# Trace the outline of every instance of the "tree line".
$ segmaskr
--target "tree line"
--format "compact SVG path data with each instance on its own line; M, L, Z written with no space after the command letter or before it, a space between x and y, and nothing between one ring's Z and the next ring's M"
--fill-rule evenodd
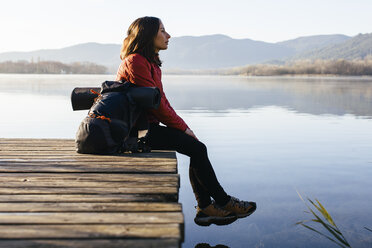
M368 56L363 59L355 60L347 60L343 59L331 60L299 60L287 62L279 65L275 64L264 64L250 65L239 67L223 69L201 70L165 70L165 74L175 74L216 75L232 75L255 76L270 76L293 75L330 75L353 76L358 76L367 75L372 76L372 56ZM66 64L56 61L40 61L36 62L20 61L14 62L12 61L0 62L0 73L50 74L104 74L108 73L108 68L104 66L89 62L77 62Z
M347 60L343 59L333 60L303 60L291 62L283 65L268 65L248 66L238 71L239 74L246 75L264 76L285 75L329 75L352 76L372 75L372 57L362 60Z
M166 74L183 74L206 75L232 75L255 76L270 76L293 75L329 75L352 76L360 76L367 75L372 76L372 56L368 56L364 59L354 60L336 59L338 60L299 60L287 62L283 64L264 64L250 65L239 67L224 69L200 70L167 70Z
M13 62L13 61L0 62L0 73L4 73L39 74L103 74L107 73L107 67L93 63L89 62L76 62L68 64L56 61L40 61L36 62L20 61Z

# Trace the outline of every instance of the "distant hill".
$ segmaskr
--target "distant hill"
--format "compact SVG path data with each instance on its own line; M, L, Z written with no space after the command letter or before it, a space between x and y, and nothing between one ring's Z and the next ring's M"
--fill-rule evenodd
M331 44L327 46L312 50L308 51L295 55L292 59L296 60L297 59L344 59L348 60L357 59L363 59L367 56L372 54L372 33L367 34L360 34L345 41L341 43Z
M20 61L14 62L12 61L0 62L0 73L15 73L22 74L20 73L29 74L103 74L107 73L107 68L104 66L95 64L91 62L76 62L69 64L65 64L60 62L52 61L29 62L26 60L22 60L24 61Z
M59 61L64 63L83 62L90 62L106 66L111 71L116 70L120 62L119 54L120 52L120 45L114 44L104 44L96 43L90 42L92 43L85 43L67 47L59 49L47 49L39 50L28 52L12 52L0 53L0 62L9 60L11 61L26 60L30 61L32 60L36 62L39 60L46 61Z
M168 69L201 69L220 68L231 67L264 62L268 60L283 59L294 54L294 50L292 48L288 48L282 45L247 39L233 39L224 35L209 35L200 37L188 36L180 37L171 39L170 45L170 49L162 52L161 56L164 61L164 67Z
M175 37L170 40L169 49L161 52L161 58L163 62L163 69L170 71L198 69L218 69L223 68L236 67L261 63L268 63L281 64L288 60L309 58L334 59L343 58L347 59L362 58L371 53L372 49L372 34L366 34L350 37L341 34L331 35L321 35L304 37L275 43L270 43L248 39L234 39L225 35L217 34L216 35ZM121 44L115 44L85 43L59 49L47 49L28 52L14 52L0 53L0 62L5 61L32 60L36 62L39 60L44 61L48 60L55 61L59 61L63 63L84 62L91 62L97 64L106 66L110 73L115 73L120 62L119 54Z
M335 45L343 42L350 39L351 37L344 35L338 34L334 34L336 35L320 35L301 37L295 39L279 42L275 44L277 44L282 45L286 47L291 48L295 50L296 54L316 49L323 48L330 45Z

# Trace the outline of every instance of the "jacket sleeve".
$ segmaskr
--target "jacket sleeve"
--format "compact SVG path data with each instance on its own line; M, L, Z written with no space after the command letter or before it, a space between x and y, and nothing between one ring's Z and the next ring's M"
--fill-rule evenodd
M184 120L179 116L171 106L165 95L161 82L156 83L153 78L151 72L151 65L146 59L141 56L133 56L123 61L124 65L127 69L128 81L142 87L158 87L161 93L161 101L158 109L152 109L148 111L155 116L157 120L169 127L175 128L180 130L185 131L188 127Z

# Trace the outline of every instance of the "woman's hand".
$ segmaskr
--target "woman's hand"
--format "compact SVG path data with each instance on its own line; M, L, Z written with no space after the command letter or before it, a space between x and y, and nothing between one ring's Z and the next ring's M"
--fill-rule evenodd
M198 140L198 139L191 129L187 128L185 131L186 134L191 136L197 140Z

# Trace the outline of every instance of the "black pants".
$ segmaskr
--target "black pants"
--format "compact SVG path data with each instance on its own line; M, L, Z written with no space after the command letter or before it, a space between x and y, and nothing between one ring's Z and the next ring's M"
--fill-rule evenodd
M206 146L201 142L179 130L172 128L165 127L155 124L150 124L148 139L151 149L158 150L175 150L190 157L189 178L199 207L207 207L211 202L211 197L218 203L216 204L224 205L228 202L230 198L221 186L218 181L212 166L208 158Z

